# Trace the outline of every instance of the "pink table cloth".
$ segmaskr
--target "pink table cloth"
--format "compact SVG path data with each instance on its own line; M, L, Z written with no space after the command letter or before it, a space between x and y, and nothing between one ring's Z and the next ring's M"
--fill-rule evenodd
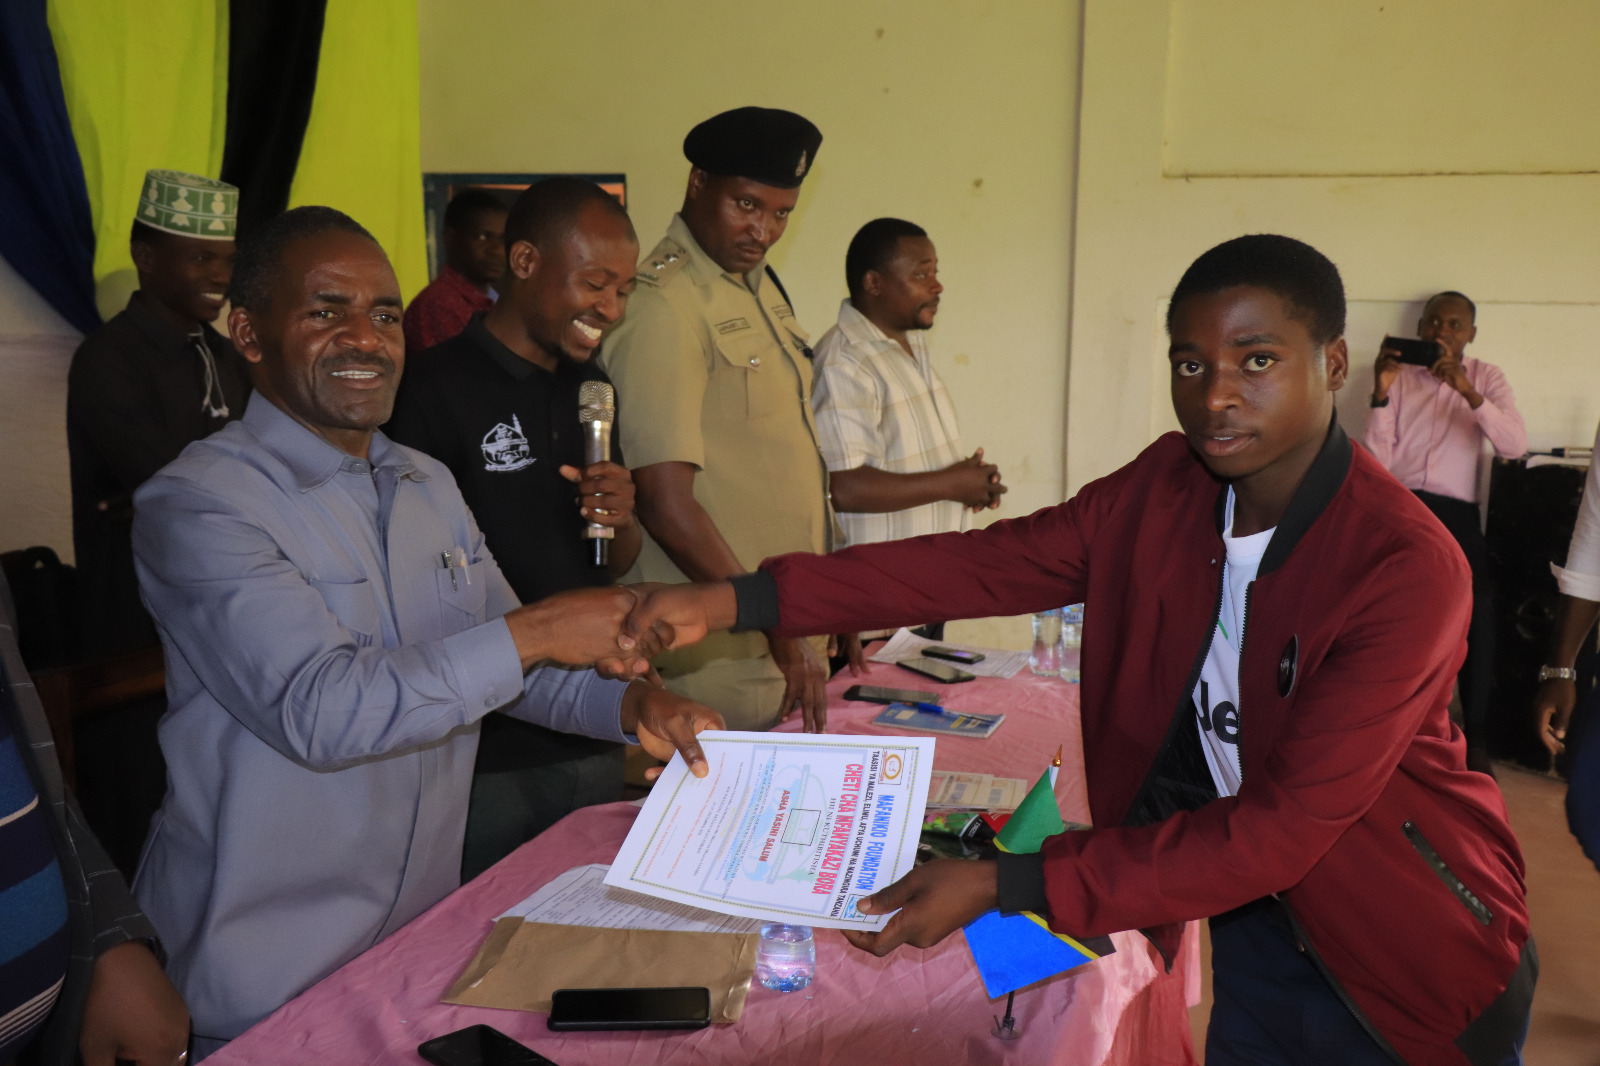
M1018 992L1015 1009L1021 1039L1002 1043L989 1033L1005 1002L988 1000L960 934L927 951L907 947L881 960L851 948L836 930L817 930L817 979L803 992L783 994L753 986L740 1022L695 1032L553 1034L543 1014L446 1005L438 998L476 952L496 916L571 866L612 860L638 811L620 802L576 812L261 1022L207 1061L222 1066L247 1063L298 1064L419 1064L418 1043L466 1026L485 1022L526 1043L562 1066L689 1064L702 1066L1023 1064L1105 1064L1109 1066L1193 1066L1187 1007L1199 998L1198 928L1192 925L1171 974L1138 933L1117 933L1115 954ZM1035 779L1060 745L1064 755L1057 790L1065 818L1087 822L1076 685L1024 675L1008 680L986 679L942 688L947 706L979 712L1004 712L1008 719L989 740L938 738L935 767ZM882 707L843 701L843 689L854 683L925 689L937 687L893 666L874 664L867 678L836 677L829 685L829 732L891 733L867 723Z

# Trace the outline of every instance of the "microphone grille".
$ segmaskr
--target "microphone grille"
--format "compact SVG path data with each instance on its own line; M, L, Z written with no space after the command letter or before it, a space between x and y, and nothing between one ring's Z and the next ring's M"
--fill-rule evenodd
M579 417L582 422L599 422L608 424L614 421L615 402L613 385L597 381L585 381L580 386L578 399L580 408Z

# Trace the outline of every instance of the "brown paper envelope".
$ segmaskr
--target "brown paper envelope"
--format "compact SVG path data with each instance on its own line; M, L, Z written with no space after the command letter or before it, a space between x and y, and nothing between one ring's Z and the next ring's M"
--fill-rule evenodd
M740 934L584 927L527 922L515 917L500 918L477 954L443 996L443 1002L494 1008L549 1012L553 991L564 988L705 986L710 992L712 1022L731 1023L738 1021L753 976L759 935L754 932Z

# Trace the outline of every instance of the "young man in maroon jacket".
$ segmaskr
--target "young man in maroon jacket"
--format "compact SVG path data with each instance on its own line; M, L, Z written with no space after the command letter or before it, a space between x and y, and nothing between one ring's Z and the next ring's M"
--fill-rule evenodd
M1307 244L1261 234L1232 240L1201 255L1176 286L1168 316L1173 401L1182 428L1064 504L978 531L857 547L825 557L788 554L730 582L658 588L638 608L629 627L669 621L682 644L711 627L768 628L786 636L898 625L919 620L1024 613L1084 600L1087 614L1081 715L1093 829L1051 837L1039 855L1002 855L997 862L934 861L861 903L864 912L899 911L879 933L846 933L857 946L882 956L904 942L928 947L991 907L1047 914L1053 927L1080 937L1141 928L1170 964L1184 920L1211 918L1215 1002L1207 1042L1207 1063L1518 1064L1538 968L1525 907L1522 859L1493 780L1465 769L1465 741L1446 711L1463 653L1471 589L1461 551L1435 518L1336 425L1332 399L1347 375L1343 288L1336 267Z

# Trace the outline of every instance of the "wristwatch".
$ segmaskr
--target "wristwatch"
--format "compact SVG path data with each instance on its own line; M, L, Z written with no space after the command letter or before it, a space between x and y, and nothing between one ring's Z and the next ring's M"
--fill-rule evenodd
M1540 666L1536 679L1541 683L1552 679L1559 679L1569 681L1577 681L1577 672L1574 668L1560 667L1547 666Z

